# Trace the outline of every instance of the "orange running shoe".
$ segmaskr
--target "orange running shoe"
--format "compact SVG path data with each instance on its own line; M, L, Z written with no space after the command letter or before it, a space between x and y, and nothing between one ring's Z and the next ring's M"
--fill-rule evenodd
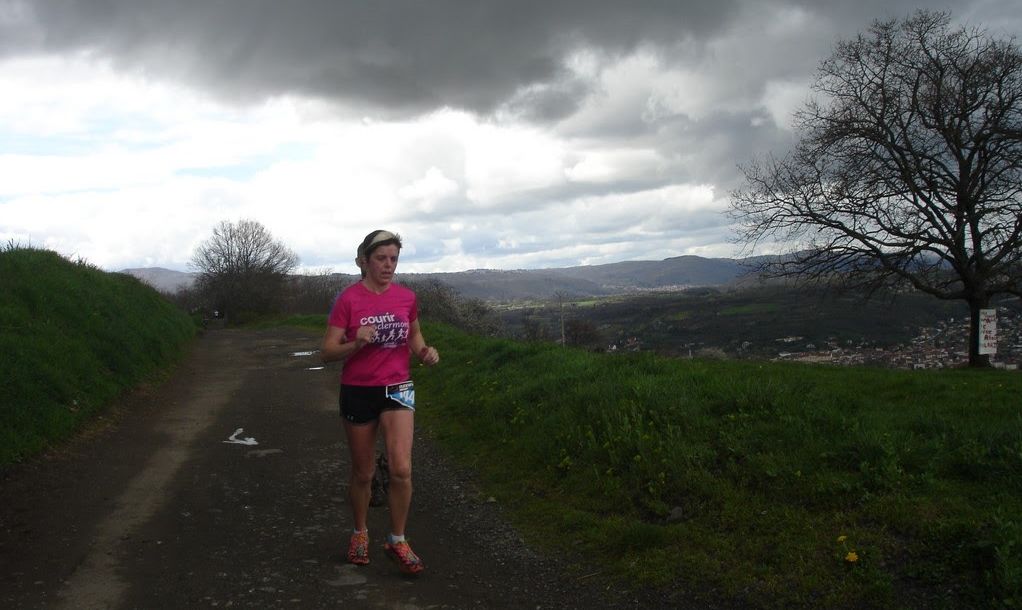
M423 571L424 567L420 559L412 550L407 541L400 541L395 543L385 543L384 550L389 557L396 562L400 570L406 574L417 574Z
M349 545L348 556L349 563L364 565L369 563L369 556L368 547L369 543L367 531L363 530L352 534Z

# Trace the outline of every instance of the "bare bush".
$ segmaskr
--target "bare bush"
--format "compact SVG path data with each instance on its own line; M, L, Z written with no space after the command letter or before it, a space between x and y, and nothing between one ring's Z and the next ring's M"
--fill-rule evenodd
M463 297L452 287L437 280L430 279L425 281L416 281L404 282L407 286L415 291L417 295L420 314L427 320L445 323L475 334L486 336L496 336L502 333L503 325L498 315L482 300Z
M195 284L208 308L220 311L224 317L266 313L278 310L283 297L286 277L299 263L298 255L275 239L263 225L253 220L241 220L237 224L224 220L214 228L212 236L200 245L193 254L190 265L200 273Z

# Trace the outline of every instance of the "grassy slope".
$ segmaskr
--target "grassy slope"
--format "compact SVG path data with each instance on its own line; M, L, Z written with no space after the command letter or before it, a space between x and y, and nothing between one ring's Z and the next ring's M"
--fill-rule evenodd
M22 248L8 248L0 252L0 371L0 466L23 459L64 438L126 388L135 385L177 357L196 329L191 320L148 286L128 275L107 273L86 264L71 262L50 251Z
M987 607L1022 603L1022 424L1018 409L1022 375L992 371L900 371L665 359L646 354L611 355L467 336L443 327L426 326L426 335L443 353L442 367L416 370L420 421L455 455L480 473L488 491L513 509L522 527L537 541L552 541L584 559L587 571L640 583L668 584L762 607Z

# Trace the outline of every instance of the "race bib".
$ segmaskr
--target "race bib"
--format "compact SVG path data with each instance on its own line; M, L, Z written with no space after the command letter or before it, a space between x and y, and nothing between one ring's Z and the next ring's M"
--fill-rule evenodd
M386 394L388 398L411 410L415 410L415 397L414 384L411 380L400 383L386 386Z

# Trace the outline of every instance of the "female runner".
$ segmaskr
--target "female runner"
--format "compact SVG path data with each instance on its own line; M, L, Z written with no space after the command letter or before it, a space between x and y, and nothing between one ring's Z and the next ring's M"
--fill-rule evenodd
M344 290L337 298L330 313L321 351L323 362L344 361L341 377L340 408L351 456L349 498L354 520L354 529L349 543L348 560L356 564L369 564L367 520L375 462L375 446L378 432L383 436L390 473L388 495L391 529L383 550L407 574L419 574L424 566L405 538L405 529L412 495L411 464L414 416L414 387L409 376L409 354L414 353L424 364L432 366L440 362L437 350L427 345L420 330L415 292L392 281L401 250L400 236L387 231L377 230L367 235L359 247L356 262L362 270L362 279Z

